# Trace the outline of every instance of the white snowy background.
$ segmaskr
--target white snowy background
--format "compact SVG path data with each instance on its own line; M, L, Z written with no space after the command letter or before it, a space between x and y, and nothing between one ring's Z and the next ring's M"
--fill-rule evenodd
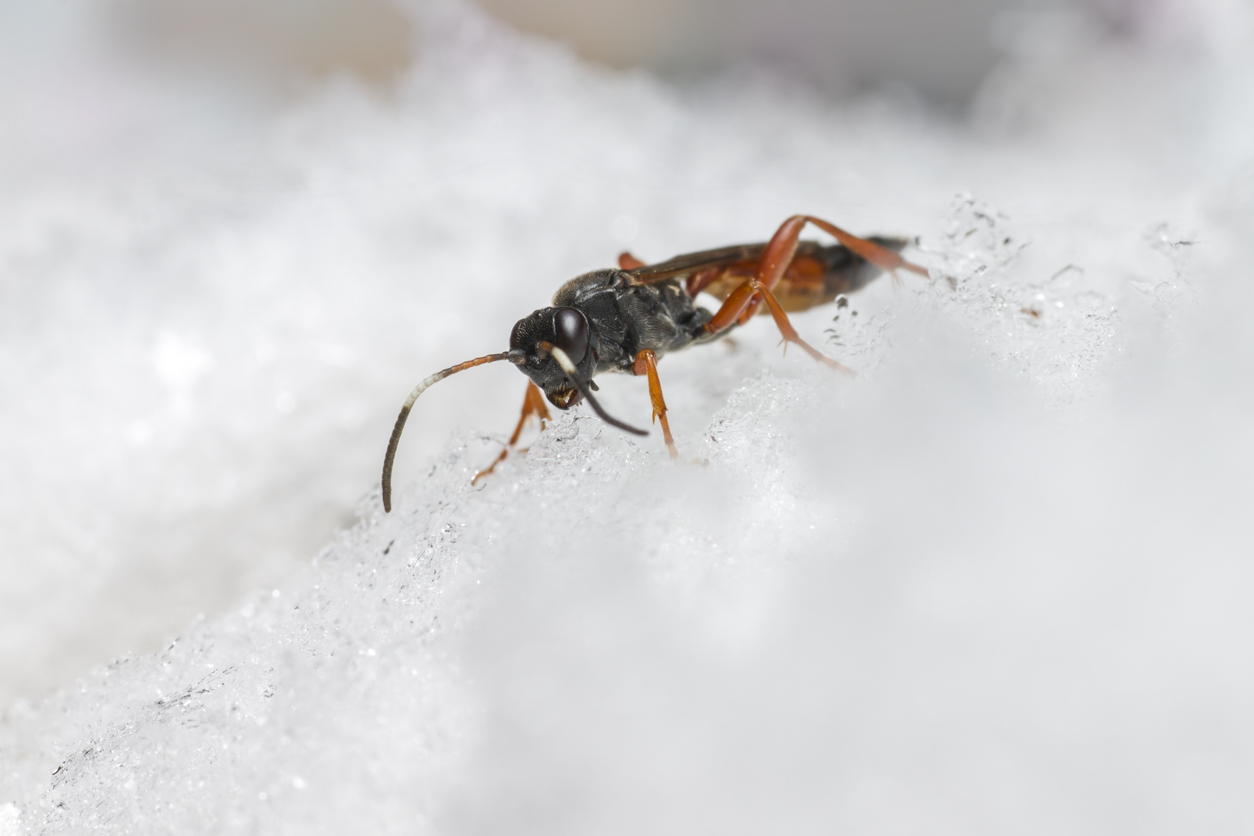
M101 4L10 5L0 43L0 833L1248 833L1254 830L1254 478L1254 9L1239 0L1142 4L1138 29L1114 38L1088 7L1046 6L999 21L1001 60L961 119L892 88L836 100L756 65L680 85L582 63L564 48L519 35L460 3L413 6L413 65L384 86L337 75L273 95L152 69L117 47ZM423 395L400 446L395 512L384 516L375 485L391 421L410 386L434 370L505 347L511 326L572 275L608 264L626 246L645 259L767 237L785 216L816 213L857 232L913 235L934 279L879 280L849 302L794 317L802 334L860 372L852 381L778 348L769 320L757 320L728 343L667 357L659 368L684 462L670 461L658 435L633 440L575 409L477 488L469 483L511 430L525 381L503 363L455 377ZM649 416L645 386L624 377L602 381L607 408L635 424Z

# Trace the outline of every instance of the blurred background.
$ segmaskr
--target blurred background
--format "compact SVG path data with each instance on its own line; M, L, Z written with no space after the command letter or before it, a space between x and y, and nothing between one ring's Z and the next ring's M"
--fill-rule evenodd
M481 23L463 57L513 49L496 26L551 40L558 53L688 90L707 85L766 84L781 100L797 94L835 103L881 97L960 126L987 110L1008 59L1030 62L1035 21L1047 20L1117 49L1180 56L1203 47L1221 49L1244 5L1237 0L672 0L482 0L483 17L461 3L412 0L67 0L58 3L12 0L0 6L0 447L0 703L40 695L127 650L146 651L194 617L230 606L244 590L272 582L308 560L336 529L356 519L355 503L374 484L381 441L409 379L484 349L481 320L448 318L453 277L520 268L481 248L483 234L507 243L535 223L478 230L485 216L458 210L459 224L407 227L397 192L413 181L401 148L381 152L361 139L391 120L412 120L397 136L420 137L432 114L402 105L439 77L444 20L467 15ZM528 266L537 279L475 303L482 320L507 323L574 264L590 265L636 240L641 221L625 209L610 207L603 240L572 242L573 253ZM451 390L425 414L427 432L406 439L410 468L474 415L509 415L517 393L486 379ZM466 192L427 192L421 198L465 210ZM465 160L452 150L436 167L454 181ZM534 219L525 184L504 201ZM624 131L649 131L625 108L618 124Z
M481 0L479 7L517 30L563 43L581 58L616 69L644 69L672 79L689 80L720 74L736 66L756 66L835 96L897 85L934 104L956 109L968 104L1008 46L1015 16L1045 8L1071 9L1095 22L1103 36L1160 48L1196 47L1205 38L1224 35L1214 10L1229 6L1235 24L1244 0L809 0L537 0ZM436 4L413 0L225 0L216 4L194 0L109 0L99 4L63 3L53 6L16 0L3 8L9 52L53 51L76 36L98 44L105 40L135 56L160 57L182 72L197 68L207 76L253 86L293 89L341 72L382 88L397 79L415 59L418 20Z

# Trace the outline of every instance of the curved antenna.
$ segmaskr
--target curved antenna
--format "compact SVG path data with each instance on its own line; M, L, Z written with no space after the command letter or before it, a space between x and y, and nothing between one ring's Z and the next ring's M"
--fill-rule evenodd
M525 355L520 349L507 352L488 355L458 364L431 375L420 382L411 392L400 411L388 443L382 474L382 498L385 512L391 512L391 477L394 459L401 435L411 409L416 400L427 388L449 376L467 369L497 361L508 360L517 364L523 362Z
M610 416L600 405L591 393L590 382L581 373L563 350L548 342L540 342L539 347L549 352L559 364L566 375L574 384L596 413L603 421L627 432L641 436L647 436L648 432L631 426Z

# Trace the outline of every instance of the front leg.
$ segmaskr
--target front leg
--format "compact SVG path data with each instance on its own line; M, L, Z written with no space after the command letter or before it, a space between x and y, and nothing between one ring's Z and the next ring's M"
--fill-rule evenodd
M660 420L665 441L672 459L680 457L666 418L667 408L664 401L656 364L656 353L650 349L643 349L638 353L633 366L633 371L635 375L647 374L654 422Z
M481 479L491 474L500 463L505 460L511 451L515 447L526 424L532 416L538 417L541 432L550 418L542 393L534 383L529 381L520 418L506 446L489 467L476 473L472 480L472 485L477 483Z

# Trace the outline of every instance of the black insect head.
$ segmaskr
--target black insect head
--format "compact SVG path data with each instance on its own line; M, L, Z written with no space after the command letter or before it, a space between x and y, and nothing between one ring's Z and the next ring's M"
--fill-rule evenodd
M538 310L517 322L513 328L510 339L510 353L522 352L523 359L518 366L543 392L553 405L564 411L584 399L575 377L582 376L591 390L597 387L590 381L596 365L596 354L591 345L591 329L586 316L579 309L570 307L551 307ZM571 377L550 349L554 346L561 350L578 371L578 375Z

